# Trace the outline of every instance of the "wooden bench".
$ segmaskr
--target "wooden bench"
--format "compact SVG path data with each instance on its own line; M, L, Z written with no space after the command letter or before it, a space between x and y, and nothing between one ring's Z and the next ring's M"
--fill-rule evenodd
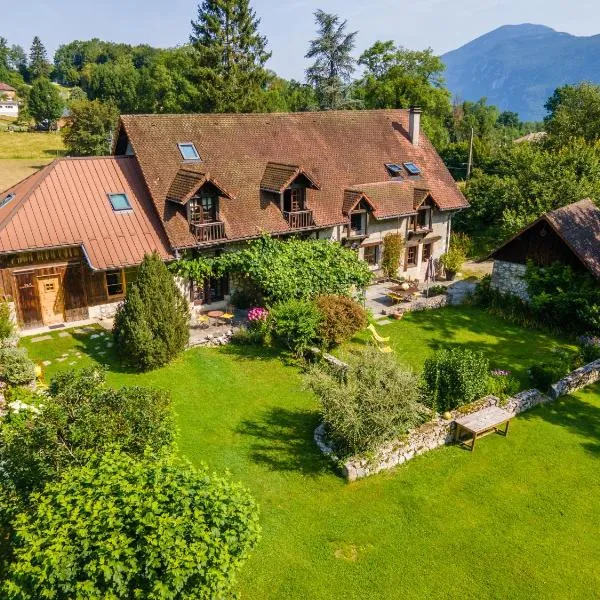
M461 436L464 432L468 434L467 440L471 438L470 451L474 450L476 439L493 432L500 433L505 436L507 435L510 421L515 415L496 406L492 406L455 420L456 427L455 436L455 441L461 442ZM504 430L498 430L504 424Z

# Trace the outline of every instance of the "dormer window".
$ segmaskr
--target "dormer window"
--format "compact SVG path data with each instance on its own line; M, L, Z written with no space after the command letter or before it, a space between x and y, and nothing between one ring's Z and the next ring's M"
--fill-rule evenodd
M349 214L349 237L365 237L367 234L367 228L369 205L362 199L358 204Z
M185 143L179 143L178 146L183 159L187 161L200 161L200 156L196 149L195 145L189 141Z
M424 206L418 209L417 215L412 215L410 218L409 228L414 231L430 231L432 228L432 214L430 206Z
M306 188L298 186L286 189L284 193L284 212L297 212L305 210L306 200Z
M201 192L190 199L188 203L188 216L190 224L195 225L210 223L215 223L218 219L218 199L216 195L208 192Z

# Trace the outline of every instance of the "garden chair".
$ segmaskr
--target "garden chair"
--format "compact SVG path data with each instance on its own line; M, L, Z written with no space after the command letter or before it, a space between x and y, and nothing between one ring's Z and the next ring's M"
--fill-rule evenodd
M381 343L382 344L388 342L390 339L390 337L383 337L379 335L373 324L369 324L367 328L367 329L371 334L373 338L377 343Z
M208 316L203 314L201 314L197 316L196 322L199 328L204 329L209 327L210 325L210 320Z
M221 319L223 323L228 324L232 322L235 317L235 315L231 313L227 312L226 312L221 316L220 320Z

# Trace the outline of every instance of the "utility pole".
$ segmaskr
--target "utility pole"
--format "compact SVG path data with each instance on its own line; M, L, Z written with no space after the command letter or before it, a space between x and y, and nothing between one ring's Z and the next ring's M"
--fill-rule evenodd
M472 126L471 131L469 153L467 169L466 179L469 179L471 175L472 166L473 160L473 148L474 130Z

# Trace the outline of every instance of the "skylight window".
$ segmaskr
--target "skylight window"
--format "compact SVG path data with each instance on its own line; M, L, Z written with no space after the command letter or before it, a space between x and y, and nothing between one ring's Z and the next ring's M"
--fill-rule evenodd
M178 146L182 156L184 160L200 160L200 156L197 151L193 143L179 143Z
M406 162L408 163L404 163L404 166L411 176L412 175L419 175L421 172L420 168L414 163L412 162Z
M0 200L0 208L2 208L5 206L15 198L15 194L13 193L11 193L7 195L7 196Z
M385 166L390 174L393 176L398 176L401 174L402 170L401 166L395 163L386 163Z
M113 209L115 212L119 212L133 209L128 198L125 193L115 193L113 194L108 194L109 199Z

